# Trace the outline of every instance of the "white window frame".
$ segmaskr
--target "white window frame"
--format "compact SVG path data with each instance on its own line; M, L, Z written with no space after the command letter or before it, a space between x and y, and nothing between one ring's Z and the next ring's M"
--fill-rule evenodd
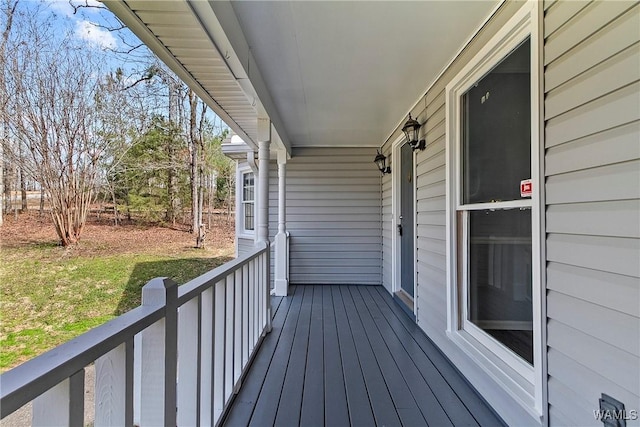
M236 186L237 209L236 222L236 235L240 238L253 239L255 236L255 230L256 224L255 220L256 204L255 197L256 179L256 175L249 166L244 167L239 167L237 171ZM253 202L254 206L254 230L249 230L245 229L245 214L244 185L244 176L248 174L254 174L254 198Z
M540 57L539 6L535 0L529 0L452 80L446 87L446 114L447 186L446 193L448 210L446 219L447 289L447 336L485 372L518 401L525 410L540 419L544 418L546 403L546 364L544 350L544 325L541 269L542 249L541 217L540 142ZM461 172L460 155L461 151L462 95L466 92L527 38L530 38L531 58L531 177L534 191L530 200L507 203L511 207L521 205L525 207L531 206L532 222L532 288L534 365L530 365L506 347L466 319L466 284L458 284L458 269L465 266L458 259L458 237L466 238L458 235L457 212L470 206L462 204L460 192ZM497 208L497 204L474 204L472 209ZM467 277L464 270L461 277ZM469 242L460 243L464 246Z

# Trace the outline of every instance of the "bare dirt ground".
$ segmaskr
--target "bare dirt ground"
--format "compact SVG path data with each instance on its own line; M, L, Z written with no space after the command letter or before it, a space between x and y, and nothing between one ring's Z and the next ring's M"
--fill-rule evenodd
M125 220L115 227L113 217L102 214L99 219L93 214L89 217L78 244L72 250L79 255L92 255L97 256L118 253L138 253L143 251L149 253L175 253L193 248L195 244L195 236L188 232L189 226L182 224L168 226L160 224L148 224ZM13 248L44 244L56 244L58 240L51 218L46 212L41 218L36 211L18 215L17 221L13 215L5 216L3 225L0 229L0 246L7 248ZM234 218L227 220L226 214L217 212L212 215L211 228L207 233L205 243L208 248L228 247L234 242Z

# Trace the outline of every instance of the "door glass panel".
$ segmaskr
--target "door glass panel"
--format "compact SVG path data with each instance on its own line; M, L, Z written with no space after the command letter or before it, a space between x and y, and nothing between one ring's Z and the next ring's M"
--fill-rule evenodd
M531 107L530 80L530 43L528 39L523 43L464 94L462 98L463 119L462 140L462 167L463 171L462 198L464 204L516 200L520 199L519 181L530 178L530 141L531 137L530 120Z

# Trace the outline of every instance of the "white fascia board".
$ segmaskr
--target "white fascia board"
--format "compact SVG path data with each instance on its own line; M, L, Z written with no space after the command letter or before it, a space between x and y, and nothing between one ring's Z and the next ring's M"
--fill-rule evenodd
M257 144L253 140L244 130L204 88L200 84L190 73L156 37L134 12L128 6L123 0L102 0L103 3L162 61L183 81L237 134L249 145L257 149ZM233 75L232 69L230 72Z
M245 93L252 90L257 96L258 101L264 108L278 133L283 146L290 156L291 150L291 144L285 130L283 122L268 89L250 49L232 5L231 1L211 1L207 2L191 2L193 8L203 18L202 24L238 80ZM207 7L212 13L205 11ZM214 22L211 15L216 18ZM240 81L244 79L248 81Z
M278 159L284 154L286 160L291 159L291 151L287 149L275 127L272 122L272 134L271 155L272 160L276 158Z

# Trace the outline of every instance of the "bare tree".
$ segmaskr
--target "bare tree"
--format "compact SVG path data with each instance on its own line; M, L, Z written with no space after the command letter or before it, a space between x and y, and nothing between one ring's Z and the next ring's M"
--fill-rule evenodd
M67 246L77 242L82 232L90 205L94 199L96 185L99 174L99 160L104 151L104 139L99 137L100 118L95 103L101 89L102 74L99 53L77 45L72 37L60 37L48 32L37 20L25 18L20 35L21 39L12 55L12 63L6 76L12 96L11 108L15 114L5 116L13 135L24 151L24 159L13 151L13 159L20 161L23 170L39 182L49 197L54 225L62 245Z
M0 115L2 130L1 129L0 154L0 198L5 199L5 176L6 164L5 151L9 141L8 105L9 101L9 93L5 75L7 71L8 49L8 45L16 9L18 5L18 0L4 0L2 4L2 11L4 26L2 29L2 37L0 40L0 63L2 67L0 71ZM5 208L5 204L0 202L0 227L3 223L3 212Z
M205 181L205 150L204 137L207 109L205 104L198 99L193 91L189 89L188 93L189 103L189 149L191 157L190 183L191 187L192 205L192 217L191 232L196 235L196 248L204 248L204 243L206 234L206 230L203 222L203 218ZM198 109L200 105L200 114L198 114Z

